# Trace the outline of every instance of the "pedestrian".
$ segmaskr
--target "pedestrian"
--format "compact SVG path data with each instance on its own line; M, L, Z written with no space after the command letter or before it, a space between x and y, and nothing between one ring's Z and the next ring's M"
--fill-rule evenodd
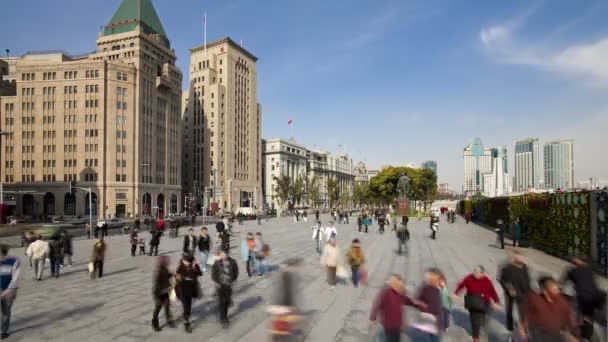
M466 225L467 223L468 225L472 217L471 213L468 210L465 214Z
M379 217L378 215L378 219L379 231L382 235L384 232L385 223L386 223L384 215L380 215Z
M497 236L496 247L502 249L504 249L504 234L503 221L502 219L498 219L497 222L497 228L495 229Z
M9 328L12 310L12 306L17 294L18 284L20 272L20 262L18 258L8 255L9 251L9 247L6 245L0 245L0 310L1 314L0 329L0 339L5 339L9 337Z
M315 220L318 222L320 218L320 214L319 210L316 210L315 213Z
M320 221L319 222L318 220L316 225L312 227L312 238L315 244L316 251L317 255L321 255L322 247L322 243L324 239L324 229Z
M398 228L396 233L398 242L398 252L400 255L403 254L403 250L407 250L407 241L409 240L409 236L410 236L408 227L409 217L407 216L403 216L401 222L401 223Z
M42 278L46 258L50 256L50 247L48 242L43 240L38 236L36 241L35 241L29 245L26 251L26 255L32 260L34 272L34 279L41 280Z
M337 230L334 224L334 222L330 222L329 226L324 228L325 241L328 242L332 239L336 239L337 237Z
M425 308L424 304L407 296L403 281L399 275L393 273L389 279L386 286L381 290L376 298L371 310L370 319L372 326L376 325L378 316L380 316L383 333L386 342L399 342L401 339L401 331L404 329L403 322L405 323L403 306L405 305L417 307L418 309Z
M183 245L183 252L185 253L189 253L193 255L196 250L197 246L197 237L195 236L193 228L189 228L188 233L184 238Z
M72 259L73 255L73 249L72 236L70 235L65 231L63 231L61 235L61 239L63 246L63 255L62 264L63 266L72 267L73 265ZM66 258L67 260L67 266L66 263Z
M158 221L156 225L156 229L159 231L163 232L165 229L165 222L162 217L158 220Z
M524 323L520 328L520 335L524 341L530 340L534 342L564 342L571 341L574 337L578 342L579 332L574 319L574 315L568 303L562 295L557 282L553 278L544 276L539 279L539 283L540 293L530 293L527 302Z
M420 321L415 327L421 331L426 335L428 341L433 342L438 342L444 326L443 320L442 297L440 289L439 290L441 273L437 268L430 268L425 274L425 282L418 291L417 299L421 302L425 304L425 308L421 310Z
M159 315L162 307L164 309L165 315L168 325L173 328L175 325L170 308L170 295L173 290L172 280L174 276L169 269L170 258L166 256L160 256L158 259L157 269L154 277L153 290L152 292L155 305L153 313L152 324L153 330L157 332L162 330L159 323Z
M96 275L100 279L103 275L103 269L105 257L107 246L103 237L103 236L97 240L93 246L92 256L91 263L92 264L89 268L91 279L95 279Z
M92 228L90 224L88 223L86 223L85 226L85 233L87 237L87 239L91 239L92 232Z
M432 213L430 221L430 225L431 233L430 238L435 239L436 239L437 234L439 225L439 218L437 215L433 214Z
M225 328L227 328L229 324L228 315L228 309L232 304L232 285L238 277L239 272L237 262L222 250L218 250L217 259L212 268L212 279L216 287L218 300L219 314L220 321Z
M368 214L364 214L363 220L363 224L365 228L365 233L368 233L368 228L370 224L370 220L368 216L366 215Z
M150 247L149 256L157 256L158 254L158 250L160 243L161 238L163 234L163 231L157 228L157 229L151 232L152 236L149 243Z
M348 224L349 224L349 212L347 211L344 212L345 223Z
M254 240L254 244L253 251L255 256L258 275L261 276L267 271L267 264L266 259L268 255L269 251L269 247L264 241L261 232L257 232Z
M453 302L452 304L451 292L448 286L445 276L441 273L440 278L439 288L441 293L442 306L442 310L443 314L442 319L443 324L442 329L443 332L447 332L449 328L451 317L451 313Z
M269 306L268 310L271 315L271 327L270 331L271 337L271 341L293 341L293 331L292 327L300 318L296 294L297 294L299 278L297 273L298 268L302 261L300 258L290 258L280 265L281 274L278 280L273 301L273 305Z
M499 302L499 298L491 281L485 274L485 268L480 265L475 267L474 271L461 280L454 292L455 297L462 291L466 289L465 300L465 308L468 310L471 324L472 336L474 342L480 341L480 331L485 323L485 317L490 309L490 302L494 301L496 309L500 309Z
M104 221L102 226L101 229L102 237L106 238L108 235L108 230L109 226L107 222L108 221Z
M521 247L521 228L520 219L516 218L512 226L512 231L513 247L517 246Z
M347 261L351 268L352 280L354 287L358 287L360 281L362 277L362 272L364 272L365 262L365 258L363 253L361 247L359 239L354 239L351 244L349 250L346 255Z
M96 225L94 233L94 238L97 239L98 239L101 231L104 224L104 222L103 221L99 221Z
M320 262L322 266L326 268L328 285L329 284L332 290L334 289L336 284L336 275L337 269L339 262L340 251L336 245L336 238L331 238L328 243L324 247Z
M203 274L199 264L191 253L184 253L182 258L176 271L177 288L179 289L179 297L183 306L183 314L185 330L188 333L192 333L190 318L191 314L193 299L198 299L202 297L202 291L198 279Z
M246 237L241 243L241 256L243 260L246 264L246 268L248 276L251 277L254 271L255 259L254 252L255 240L254 236L252 232L248 232Z
M144 238L140 238L138 243L139 247L139 256L146 255L145 247L146 245L145 240Z
M27 232L26 235L26 244L25 249L26 253L25 253L28 258L29 266L29 270L31 270L33 266L33 258L27 255L27 249L28 251L30 245L37 240L37 236L32 232Z
M208 233L208 229L206 227L202 227L200 233L197 243L198 243L198 249L200 256L200 260L203 273L207 272L207 266L209 254L212 246L212 242L210 237Z
M136 250L139 242L138 235L138 230L136 227L130 235L130 236L131 256L134 257L136 256Z
M224 222L224 216L221 216L219 221L216 222L216 230L218 234L224 231L226 227L226 224Z
M363 220L361 216L362 215L358 216L357 220L358 232L361 233L363 224Z
M531 291L529 270L523 259L523 257L517 250L513 250L510 256L511 260L499 270L499 274L498 279L504 291L506 322L506 328L512 335L514 331L513 309L516 307L519 326L521 325L525 317L525 311L526 301Z
M562 283L572 282L576 293L577 307L581 317L581 334L583 338L591 340L594 334L593 325L595 313L606 309L606 302L607 296L605 290L599 288L595 279L594 272L591 266L584 260L580 258L574 258L572 261L573 267L569 268L564 274L562 279Z
M302 214L303 220L306 224L307 221L308 223L307 212L305 209Z
M221 247L228 255L230 251L230 234L225 229L218 234L218 239L221 243Z
M49 243L50 251L49 255L50 263L51 275L56 278L60 277L59 276L62 260L63 262L63 243L58 235L54 235Z

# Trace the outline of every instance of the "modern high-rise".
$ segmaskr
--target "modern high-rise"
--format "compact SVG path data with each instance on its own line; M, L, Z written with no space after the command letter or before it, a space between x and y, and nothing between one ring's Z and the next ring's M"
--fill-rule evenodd
M513 192L525 192L534 189L538 189L541 183L540 172L539 139L537 138L528 138L515 142L515 182Z
M484 196L491 197L503 196L508 194L509 179L507 157L507 150L504 146L491 149L491 159L492 171L483 174L483 192Z
M98 37L96 51L83 56L70 56L62 52L29 53L10 62L17 84L16 96L1 97L1 113L4 130L13 133L10 137L3 137L2 169L5 192L14 194L13 213L37 218L55 215L86 215L90 212L101 217L118 216L132 216L144 213L159 215L178 212L181 201L181 154L180 119L182 74L175 65L176 57L166 33L150 0L123 0L120 6ZM82 188L70 193L70 182ZM91 189L92 208L89 208L88 188Z
M227 37L191 49L190 76L188 95L188 107L183 119L185 130L184 134L188 136L187 153L192 173L192 183L185 184L185 193L196 193L194 186L214 188L213 194L204 205L216 206L221 209L234 211L241 207L262 207L262 195L261 105L257 102L257 76L256 67L257 57Z
M547 188L556 190L559 189L566 190L575 187L574 180L573 144L573 140L557 140L544 143L544 180Z
M437 175L437 162L432 160L427 160L422 163L421 166L422 169L429 169L433 170Z
M465 147L463 151L464 167L464 182L463 189L466 194L484 193L484 174L491 173L492 169L492 149L484 147L484 146L480 138L475 138L472 142Z

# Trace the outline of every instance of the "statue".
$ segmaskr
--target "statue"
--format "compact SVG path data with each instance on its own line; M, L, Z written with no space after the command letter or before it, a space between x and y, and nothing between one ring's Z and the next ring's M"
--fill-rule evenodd
M399 177L398 185L397 183L398 198L403 199L407 199L408 197L409 188L410 178L404 175L403 175Z

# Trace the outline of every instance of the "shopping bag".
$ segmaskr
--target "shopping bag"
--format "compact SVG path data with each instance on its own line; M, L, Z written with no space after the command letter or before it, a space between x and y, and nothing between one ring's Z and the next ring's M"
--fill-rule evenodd
M93 273L94 269L94 263L92 262L91 261L88 265L88 269L89 273Z
M368 281L368 273L366 269L362 269L361 274L361 280L363 284L367 285Z
M172 288L169 293L169 298L171 302L173 302L177 301L177 297L176 292L174 288Z
M342 265L338 265L337 267L336 274L337 277L343 279L347 279L350 277L350 273L348 269Z
M207 263L207 265L212 266L213 266L217 258L218 257L214 255L210 255L208 258Z

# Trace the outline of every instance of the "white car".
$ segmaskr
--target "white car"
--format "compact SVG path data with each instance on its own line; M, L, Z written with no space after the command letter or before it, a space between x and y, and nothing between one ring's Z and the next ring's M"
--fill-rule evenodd
M246 215L255 215L256 213L254 209L255 208L249 207L241 207L237 210L237 214Z

